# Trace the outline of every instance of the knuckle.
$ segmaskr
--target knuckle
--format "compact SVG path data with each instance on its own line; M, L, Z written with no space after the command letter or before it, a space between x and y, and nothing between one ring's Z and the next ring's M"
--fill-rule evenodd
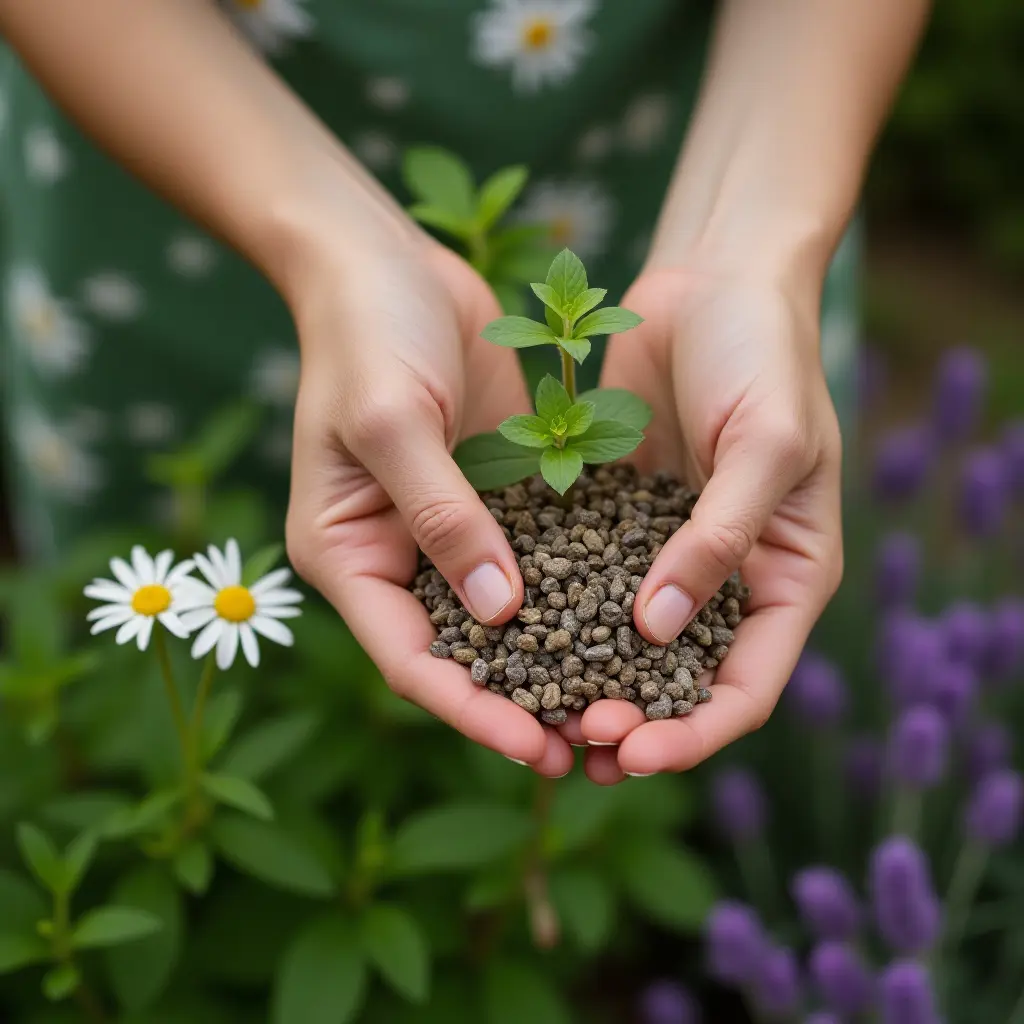
M448 497L435 497L423 503L413 515L410 524L410 530L421 549L435 557L443 558L464 544L468 530L469 520L463 505L459 500Z
M347 417L347 439L355 451L392 447L399 443L431 416L439 414L437 408L427 394L419 389L392 389L368 395L364 400L353 404Z
M840 588L844 576L845 566L845 559L841 544L837 544L835 551L828 561L826 568L825 582L827 599L831 599Z
M809 470L813 461L814 454L809 433L800 417L794 412L784 412L777 414L759 428L761 443L777 464L801 470Z
M756 540L753 525L749 523L715 523L709 525L705 532L705 545L716 571L720 570L725 574L729 574L745 560Z

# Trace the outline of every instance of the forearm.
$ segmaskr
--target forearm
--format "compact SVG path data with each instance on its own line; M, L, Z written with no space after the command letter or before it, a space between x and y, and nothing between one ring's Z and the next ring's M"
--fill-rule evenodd
M702 261L728 269L745 270L760 262L770 274L784 267L821 276L854 208L871 148L924 25L929 0L724 0L700 100L661 217L650 261L652 267L678 265L700 252Z
M394 224L396 232L408 230L398 207L288 88L248 47L208 0L0 0L0 30L59 105L119 163L249 258L285 293L301 270L306 242L330 232L352 240L379 233L380 224Z

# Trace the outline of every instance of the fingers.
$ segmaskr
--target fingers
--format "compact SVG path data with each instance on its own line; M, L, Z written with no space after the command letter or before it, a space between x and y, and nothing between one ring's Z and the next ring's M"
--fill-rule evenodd
M622 782L625 776L616 758L616 749L612 747L600 748L590 748L585 754L585 771L588 778L597 785L610 786Z
M545 728L545 734L546 744L544 752L540 760L530 765L537 774L551 778L560 778L568 774L572 769L574 762L573 752L566 740L553 728Z
M604 699L591 704L582 715L580 730L587 743L596 747L618 745L626 735L646 721L644 713L631 702L623 700L612 700Z

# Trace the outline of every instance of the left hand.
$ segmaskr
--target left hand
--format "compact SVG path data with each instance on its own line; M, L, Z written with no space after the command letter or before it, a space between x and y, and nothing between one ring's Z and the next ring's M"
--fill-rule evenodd
M625 773L638 775L689 769L732 741L764 724L774 707L816 620L839 584L842 572L840 487L841 441L819 356L818 288L799 294L777 282L683 267L649 270L636 281L621 303L646 318L641 327L610 340L601 385L627 388L647 400L655 414L635 460L643 471L670 470L703 492L691 519L666 543L636 597L635 626L650 642L668 643L735 569L741 568L753 595L728 659L716 671L713 700L684 718L650 722L629 702L599 701L586 710L581 723L584 738L599 747L588 750L587 773L595 781L612 784Z

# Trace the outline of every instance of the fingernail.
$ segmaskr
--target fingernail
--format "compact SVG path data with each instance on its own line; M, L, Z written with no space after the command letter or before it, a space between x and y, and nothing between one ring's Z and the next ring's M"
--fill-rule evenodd
M588 745L600 747L609 746L615 746L618 744L614 742L600 741L588 741Z
M643 617L649 631L659 642L667 644L677 637L692 618L694 607L694 600L673 584L666 584L659 588L643 609Z
M516 764L529 767L528 762L510 757L505 754L506 759Z
M570 742L570 746L578 748L585 748L590 744L586 743L578 743Z
M650 777L657 773L642 773L624 772L628 776L637 778Z
M481 622L489 620L498 615L513 598L514 593L512 585L508 578L498 565L492 562L487 562L478 566L468 574L463 583L463 595L466 603L474 618Z

